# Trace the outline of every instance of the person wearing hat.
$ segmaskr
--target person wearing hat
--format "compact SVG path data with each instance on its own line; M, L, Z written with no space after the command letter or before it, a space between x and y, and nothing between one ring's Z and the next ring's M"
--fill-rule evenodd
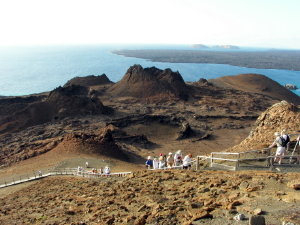
M147 161L146 160L145 165L147 169L151 169L151 168L153 165L153 161L151 156L148 156Z
M182 152L183 151L179 150L175 153L174 158L174 165L176 166L180 166L182 163Z
M165 167L165 161L164 157L162 153L160 153L159 156L158 161L159 159L159 168L161 169Z
M284 156L285 152L285 147L282 146L282 140L280 136L280 132L275 132L274 136L276 137L274 141L269 147L270 148L277 146L277 149L275 155L274 162L278 161L277 160L277 158L279 158L279 164L283 163L282 162L283 157L276 157L277 156Z
M166 160L167 162L167 166L168 168L172 168L173 166L173 161L174 163L173 156L172 152L169 152L168 156Z
M154 170L159 168L159 161L157 156L155 156L153 160L153 168Z

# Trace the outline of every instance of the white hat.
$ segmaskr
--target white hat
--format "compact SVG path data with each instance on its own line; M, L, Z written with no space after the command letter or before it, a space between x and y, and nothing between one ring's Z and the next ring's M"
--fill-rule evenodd
M280 133L279 132L275 132L274 135L275 136L280 136Z
M169 152L169 155L172 155L172 152Z
M179 149L177 153L180 154L183 152L180 150Z
M150 157L149 155L147 159L152 159L151 155Z

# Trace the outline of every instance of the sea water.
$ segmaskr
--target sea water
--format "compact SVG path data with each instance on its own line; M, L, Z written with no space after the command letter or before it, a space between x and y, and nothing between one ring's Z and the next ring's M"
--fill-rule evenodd
M287 84L293 84L300 88L300 71L296 71L272 69L264 69L248 68L219 64L179 63L172 63L150 62L149 60L126 57L110 53L117 49L165 49L192 50L186 45L120 45L75 45L53 46L20 46L0 47L0 96L18 96L44 92L53 90L57 87L62 86L69 80L75 77L82 77L90 75L99 75L106 74L109 79L114 82L120 81L130 66L135 64L139 64L144 67L156 67L160 69L164 69L169 68L174 71L179 71L185 81L197 81L201 78L210 79L218 78L224 76L251 73L262 74L268 77L282 85ZM292 91L300 96L300 89ZM248 50L253 52L253 49Z

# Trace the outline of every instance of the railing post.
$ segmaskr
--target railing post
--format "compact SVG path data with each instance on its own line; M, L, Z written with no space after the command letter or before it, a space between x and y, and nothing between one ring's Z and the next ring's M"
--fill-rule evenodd
M271 166L271 161L273 160L269 157L270 155L270 148L267 149L267 157L268 155L267 164L266 166L268 167Z
M271 170L273 167L273 162L274 164L273 159L273 157L269 156L269 160L270 166L269 164L270 168Z
M210 159L211 163L210 161L210 167L212 167L213 161L213 153L211 153L211 161Z
M236 171L238 169L239 165L240 153L239 155L238 153L237 158L235 169Z

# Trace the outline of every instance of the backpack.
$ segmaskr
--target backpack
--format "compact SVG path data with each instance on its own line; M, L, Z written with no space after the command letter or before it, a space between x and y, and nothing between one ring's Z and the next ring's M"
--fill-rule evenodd
M281 136L280 135L281 143L282 148L283 147L287 147L288 142L290 142L290 139L288 135L286 135L287 137L287 139L285 139Z

